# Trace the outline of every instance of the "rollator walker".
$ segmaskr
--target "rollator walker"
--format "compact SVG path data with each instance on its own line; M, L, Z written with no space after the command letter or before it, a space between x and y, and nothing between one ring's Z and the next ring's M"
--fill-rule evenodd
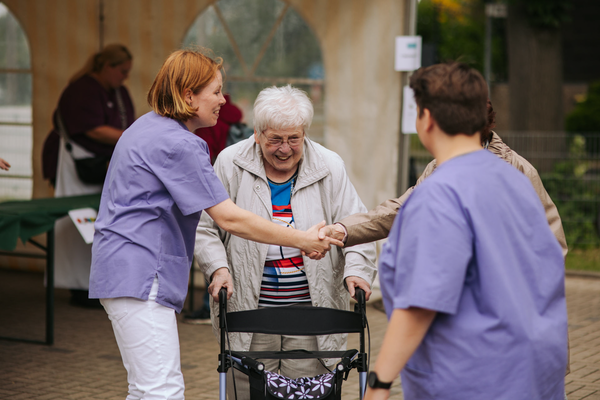
M328 308L299 306L289 307L273 307L227 313L227 290L222 288L219 294L219 311L220 349L218 370L219 374L219 400L226 400L228 369L235 368L234 373L243 373L249 377L251 400L294 399L329 400L341 400L342 381L347 380L351 370L356 368L359 375L359 399L363 398L366 386L368 367L368 356L365 350L365 342L364 331L367 326L365 292L357 287L355 296L357 300L353 312ZM359 333L360 350L332 351L308 351L300 349L287 351L259 352L245 352L226 350L227 332L242 332L285 335L311 336L350 333ZM322 358L340 359L333 371L319 376L291 379L266 370L260 359L324 359Z

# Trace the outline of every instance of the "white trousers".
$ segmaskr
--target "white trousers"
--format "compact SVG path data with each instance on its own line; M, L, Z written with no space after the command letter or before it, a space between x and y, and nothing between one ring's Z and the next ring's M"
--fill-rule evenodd
M124 365L128 375L129 393L126 400L135 400L139 399L150 400L177 400L184 399L184 382L180 364L180 350L175 310L158 304L155 300L158 290L158 281L155 277L148 301L144 301L129 297L105 299L100 300L106 311L111 322Z

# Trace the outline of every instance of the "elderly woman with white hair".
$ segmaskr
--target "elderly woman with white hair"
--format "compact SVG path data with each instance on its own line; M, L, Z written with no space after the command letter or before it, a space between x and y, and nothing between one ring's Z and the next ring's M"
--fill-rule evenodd
M254 136L222 151L216 161L214 168L233 201L240 207L291 229L305 230L325 219L328 224L366 209L346 173L343 161L337 154L310 140L307 135L314 113L312 104L306 93L289 85L284 87L269 87L260 92L254 104ZM364 289L368 298L371 292L370 286L376 274L375 244L365 244L346 249L333 248L322 260L312 260L292 248L257 243L233 236L223 230L207 215L203 214L197 230L195 255L201 269L212 280L208 289L213 298L212 307L213 328L217 332L218 292L222 286L233 292L228 304L229 312L268 307L307 305L349 310L349 300L357 287ZM265 351L299 349L328 351L344 349L347 341L346 335L334 335L315 337L284 336L233 332L230 336L231 349L239 351ZM316 375L328 371L316 360L263 360L266 369L293 378ZM250 398L246 379L236 374L238 399Z

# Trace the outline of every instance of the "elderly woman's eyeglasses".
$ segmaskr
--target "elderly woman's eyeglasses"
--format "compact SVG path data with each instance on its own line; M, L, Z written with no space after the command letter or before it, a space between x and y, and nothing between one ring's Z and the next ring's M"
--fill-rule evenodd
M296 136L288 137L287 140L282 139L284 138L271 137L265 135L266 139L267 139L267 143L269 146L278 147L282 146L286 141L290 147L294 147L299 145L303 142L304 138L303 136Z

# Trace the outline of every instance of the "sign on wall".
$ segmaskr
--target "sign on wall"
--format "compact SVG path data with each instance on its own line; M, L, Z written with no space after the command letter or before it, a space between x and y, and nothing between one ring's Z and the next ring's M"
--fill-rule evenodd
M395 71L413 71L421 67L421 62L422 40L421 36L397 36L395 43Z

